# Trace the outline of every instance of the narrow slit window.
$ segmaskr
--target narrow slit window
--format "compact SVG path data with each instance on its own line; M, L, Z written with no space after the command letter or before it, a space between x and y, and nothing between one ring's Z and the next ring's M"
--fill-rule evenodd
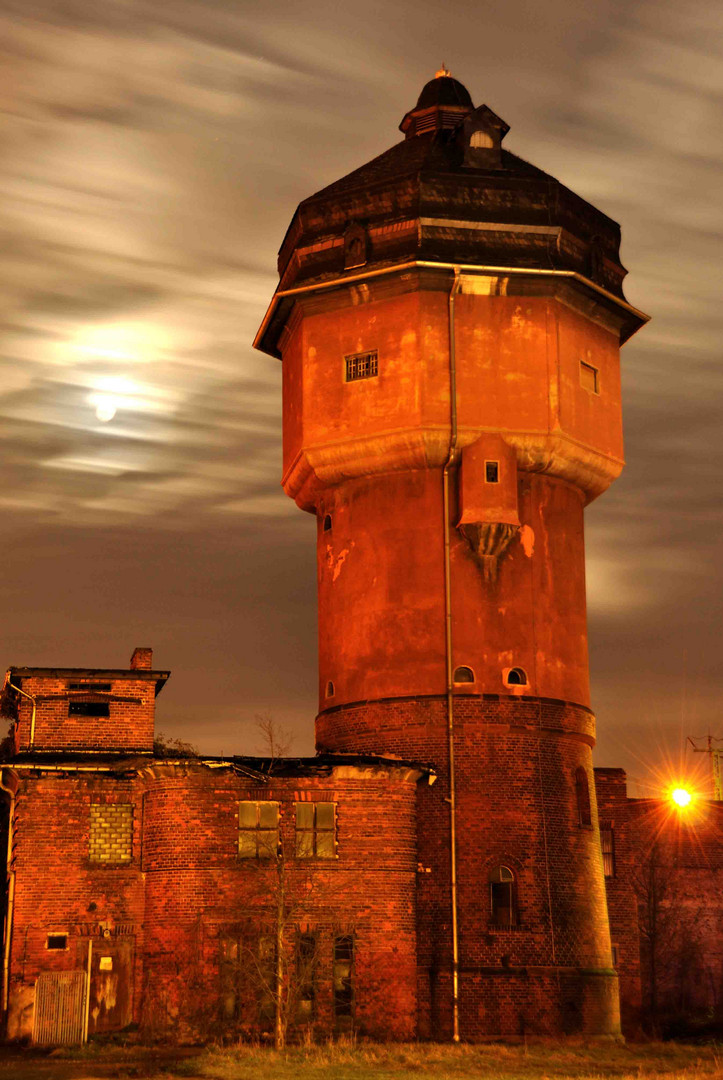
M599 394L599 373L597 368L583 361L580 361L580 383L583 389L595 394Z
M296 857L301 858L334 858L336 853L336 804L332 802L296 802Z
M499 483L499 461L489 460L485 462L485 479L486 483L496 484Z
M279 835L279 802L268 802L244 801L239 803L238 816L239 825L238 842L238 856L243 859L265 859L274 858L278 855Z
M506 866L498 866L489 875L491 922L497 926L515 926L518 921L516 900L515 879L512 870Z
M615 864L614 833L611 826L601 826L600 831L601 844L604 874L604 878L613 878L615 875Z
M378 376L378 352L376 350L368 352L349 355L345 356L345 381L349 382L372 378Z
M333 681L327 681L325 693L326 698L331 698L335 696L335 687Z
M46 948L51 951L63 951L67 949L68 941L68 935L65 933L59 933L55 934L48 934L46 942Z
M587 828L592 826L592 821L590 797L588 776L585 769L581 766L576 771L575 778L579 826Z
M453 677L454 684L474 683L475 679L473 670L467 666L460 666L455 669Z
M354 1014L354 937L350 934L335 936L333 955L333 1004L334 1018L337 1024L349 1023L352 1019Z
M309 1023L314 1019L318 960L318 936L314 933L304 933L297 938L296 947L296 970L298 993L296 1005L297 1022L302 1023Z
M332 516L328 514L323 517L323 531L326 532L331 531L332 527Z

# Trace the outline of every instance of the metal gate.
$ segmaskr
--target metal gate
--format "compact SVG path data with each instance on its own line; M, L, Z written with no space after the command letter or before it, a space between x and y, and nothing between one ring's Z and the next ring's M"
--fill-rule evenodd
M39 975L36 982L33 1040L36 1045L54 1046L79 1044L83 1042L86 980L86 973L82 970L68 972L44 972Z

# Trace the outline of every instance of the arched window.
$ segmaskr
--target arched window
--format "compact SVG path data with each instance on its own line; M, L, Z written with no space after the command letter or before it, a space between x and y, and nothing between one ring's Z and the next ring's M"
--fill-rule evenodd
M522 668L515 667L508 672L506 681L508 685L516 685L524 686L528 684L528 681L526 673Z
M453 680L455 684L464 683L473 683L475 680L474 672L469 666L459 666L454 670Z
M332 530L332 518L330 514L325 514L323 521L323 531L326 532Z
M508 926L517 925L517 912L515 880L512 870L506 866L498 866L491 871L489 876L490 894L491 922L498 926Z
M492 137L488 134L479 130L472 133L469 144L471 148L492 148L494 144Z
M335 694L335 689L333 681L328 681L326 685L326 695L325 693L326 698L332 698Z
M590 799L588 775L583 767L578 767L575 775L577 803L579 823L580 827L590 827L592 823Z

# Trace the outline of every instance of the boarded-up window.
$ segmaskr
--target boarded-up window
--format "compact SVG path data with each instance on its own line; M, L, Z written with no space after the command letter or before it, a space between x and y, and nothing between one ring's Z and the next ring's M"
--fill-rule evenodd
M332 802L296 802L296 856L300 858L333 858L336 853L336 804Z
M350 934L337 935L334 940L333 963L333 1001L335 1023L342 1026L351 1022L354 1014L354 937Z
M104 863L125 863L130 861L132 856L133 810L132 804L90 804L90 826L89 857L91 862Z
M603 862L604 875L607 879L615 876L614 832L611 826L601 826L600 833Z
M238 854L240 858L273 858L277 856L279 844L279 802L244 801L239 803L239 812Z
M580 384L586 390L592 393L599 394L599 376L598 369L587 363L580 361Z

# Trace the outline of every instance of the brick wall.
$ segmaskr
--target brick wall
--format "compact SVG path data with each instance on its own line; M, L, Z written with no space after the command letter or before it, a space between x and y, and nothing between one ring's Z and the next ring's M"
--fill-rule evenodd
M586 708L554 700L466 695L455 698L455 738L461 1022L463 1039L498 1034L577 1032L613 1033L619 1028L616 981L612 967L591 758L595 719ZM442 698L392 700L328 710L317 718L318 749L398 754L435 764L439 778L432 788L420 787L418 795L418 941L420 1034L445 1038L451 1031L449 837L446 704ZM491 925L490 876L499 865L513 870L518 901L518 925L507 929ZM580 827L576 795L576 770L582 766L590 784L592 827ZM558 974L568 989L557 992Z
M615 852L614 875L606 880L612 942L617 945L622 1014L626 1033L635 1033L641 1026L656 1033L681 1034L723 1021L723 805L698 799L681 813L670 800L628 799L625 772L617 769L596 769L600 821L613 829Z
M209 769L197 763L176 765L156 762L140 771L127 765L113 773L57 773L20 769L16 814L16 900L11 959L11 1035L28 1034L31 1029L34 985L40 971L76 970L85 966L90 938L107 951L120 933L135 949L128 968L130 1015L147 1033L184 1036L237 1035L242 1028L258 1029L256 1012L224 1016L224 942L258 940L259 933L274 933L280 887L285 893L285 947L290 954L299 931L319 934L315 1023L321 1032L333 1027L333 939L344 933L354 937L355 1028L375 1038L413 1038L416 1028L415 900L416 848L415 808L416 773L392 766L353 773L347 766L328 776L274 778L266 784L249 780L230 768ZM284 860L281 882L274 862L238 858L238 803L242 800L278 800ZM330 859L295 858L295 802L317 800L337 803L337 857ZM68 933L68 948L55 951L46 948L49 933ZM132 824L130 859L123 841Z
M156 686L154 678L142 677L139 672L139 678L122 678L103 680L111 685L110 695L94 695L90 686L87 693L69 692L67 676L39 675L23 678L23 690L36 699L34 738L34 749L44 750L143 751L150 752L153 746ZM17 749L24 750L30 749L32 710L32 702L21 696L18 703ZM70 699L87 701L107 700L109 716L70 715L69 704Z

